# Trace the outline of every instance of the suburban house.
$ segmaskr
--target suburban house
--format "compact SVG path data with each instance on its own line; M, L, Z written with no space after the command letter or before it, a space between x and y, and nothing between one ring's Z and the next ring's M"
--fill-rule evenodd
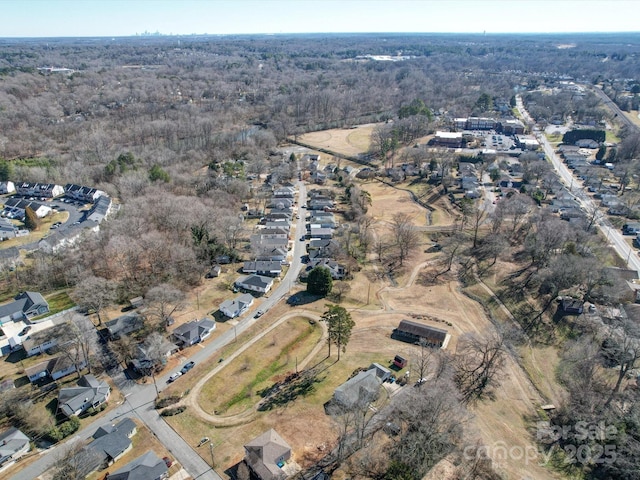
M0 194L8 194L13 193L16 191L14 183L10 181L2 181L4 182L0 182Z
M293 198L275 197L271 199L269 206L278 209L289 209L293 207L294 203L295 203Z
M309 269L319 266L327 268L330 272L331 276L333 280L340 280L344 279L347 273L345 268L337 263L338 262L329 258L315 258L310 260L310 265Z
M17 226L12 223L8 220L4 218L0 218L0 242L8 239L15 238L17 235L18 230Z
M224 301L220 304L219 309L224 315L230 318L234 318L239 316L243 314L248 308L250 308L254 301L254 298L251 294L247 293L239 296L233 299L229 299Z
M283 472L282 468L291 457L291 448L287 443L274 429L271 429L245 444L245 462L254 474L261 480L280 480L286 478L287 475Z
M47 329L36 332L30 335L24 340L22 341L22 345L28 357L35 355L41 354L57 345L68 329L68 325L66 323L62 324L59 324Z
M105 322L104 324L108 332L109 337L111 340L115 340L119 339L123 336L127 336L132 333L141 330L144 326L144 319L138 312L133 312L116 318L116 319Z
M30 439L15 427L12 427L0 434L0 466L1 466L8 462L17 460L19 458L30 450Z
M423 342L428 346L445 348L448 342L449 336L446 330L433 327L408 320L402 320L397 328L392 332L392 338L410 343L418 344Z
M88 203L94 203L97 199L106 194L102 191L91 187L82 186L74 184L66 184L64 187L65 195L70 198Z
M309 201L308 208L310 210L322 210L327 211L331 210L334 206L334 202L332 200L318 199L313 199Z
M296 191L295 187L291 186L281 186L273 191L274 198L275 197L294 198L296 193Z
M43 361L24 370L31 383L44 379L50 378L54 381L76 372L78 368L82 369L86 367L86 363L83 359L78 357L78 363L73 360L77 357L76 352L71 352L71 355L62 355Z
M273 278L257 275L250 275L248 276L239 278L235 283L236 286L245 290L254 291L258 293L267 293L271 288L273 286L274 280Z
M258 260L254 261L250 261L244 262L243 273L262 275L269 276L279 276L282 272L282 267L281 262L277 261L267 261Z
M268 260L285 262L288 254L287 248L271 248L267 247L262 249L258 249L256 257L257 260Z
M273 227L269 228L264 228L259 231L258 235L262 238L289 238L289 230L279 227Z
M215 321L206 318L200 320L192 321L184 324L174 329L172 333L175 338L185 346L189 346L204 341L216 327Z
M38 249L48 253L55 253L67 247L72 247L81 236L83 232L78 229L72 229L74 230L57 231L41 239L38 243Z
M95 222L100 223L107 217L111 210L112 204L111 198L105 195L100 195L97 199L89 211L86 216L86 220Z
M292 230L291 229L291 224L290 220L286 219L270 219L266 218L263 224L266 227L271 228L273 227L278 228L282 228L288 231Z
M15 184L16 192L19 195L30 197L51 198L63 195L65 192L63 186L52 184L33 183L25 182L20 182Z
M104 469L110 466L121 458L132 449L132 443L131 438L137 433L137 427L134 421L129 418L125 418L116 424L105 425L98 428L92 437L93 441L87 445L75 454L74 459L81 468L83 477L89 475L91 472Z
M365 371L362 371L339 386L335 389L331 401L326 404L325 410L330 413L332 409L345 410L365 408L377 398L382 381L378 376L375 368L371 368Z
M264 237L258 234L251 236L251 244L253 249L263 250L265 249L282 248L288 250L289 242L288 238L276 238Z
M148 452L129 463L123 467L107 476L107 480L163 480L168 478L168 468L164 460L158 458L154 452L148 450Z
M108 401L110 394L110 385L104 381L96 379L94 375L89 374L81 377L77 387L62 388L59 392L58 397L58 410L68 417L79 415L92 407L97 407Z
M310 225L310 234L311 238L326 239L332 239L334 231L330 228L323 228L318 225Z
M391 378L392 372L387 368L377 363L372 363L367 370L371 370L375 371L376 375L381 382L384 382Z
M564 297L561 302L561 308L564 313L572 315L579 315L583 313L583 308L584 302L581 300L569 297Z
M25 200L18 198L9 198L4 203L4 213L6 217L14 219L23 219L25 216L25 212L28 207L32 209L38 218L42 218L49 214L52 210L50 207L30 200Z
M167 362L168 357L179 350L178 346L163 338L162 344L153 346L154 350L153 355L149 355L150 349L145 343L136 345L134 351L134 357L130 363L132 369L142 375L148 376L161 369Z

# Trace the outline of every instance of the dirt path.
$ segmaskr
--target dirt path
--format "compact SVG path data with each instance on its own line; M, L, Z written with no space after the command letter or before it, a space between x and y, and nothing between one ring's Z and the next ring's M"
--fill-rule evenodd
M235 359L276 328L291 318L298 317L304 317L319 323L323 331L321 339L318 343L311 351L298 365L298 369L304 369L306 365L310 362L325 345L328 333L326 324L320 321L320 317L316 313L303 310L297 310L297 311L286 314L266 329L255 336L232 354L198 381L186 396L177 404L172 406L173 407L180 405L188 406L191 412L199 418L216 426L223 426L227 427L239 425L252 421L257 411L258 404L236 415L222 417L217 415L213 415L205 411L199 404L198 399L202 389L207 382L221 371Z

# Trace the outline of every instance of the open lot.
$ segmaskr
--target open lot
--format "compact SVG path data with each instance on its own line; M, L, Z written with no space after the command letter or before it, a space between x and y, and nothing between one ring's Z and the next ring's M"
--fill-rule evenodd
M377 124L356 125L354 128L324 130L305 134L298 137L300 142L319 148L323 148L350 156L356 156L361 153L365 153L369 150L371 142L370 136Z

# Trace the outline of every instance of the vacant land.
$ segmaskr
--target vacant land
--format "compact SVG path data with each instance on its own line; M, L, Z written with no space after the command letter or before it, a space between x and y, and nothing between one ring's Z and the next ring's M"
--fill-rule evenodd
M371 142L371 133L377 124L367 124L357 126L353 128L341 129L334 129L308 133L297 137L300 142L319 148L325 149L350 156L358 156L359 154L368 152Z

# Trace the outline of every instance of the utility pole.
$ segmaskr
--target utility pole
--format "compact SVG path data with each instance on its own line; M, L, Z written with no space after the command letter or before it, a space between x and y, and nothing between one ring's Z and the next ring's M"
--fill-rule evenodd
M212 468L215 468L214 453L214 446L212 442L209 443L210 447L210 451L211 457Z

